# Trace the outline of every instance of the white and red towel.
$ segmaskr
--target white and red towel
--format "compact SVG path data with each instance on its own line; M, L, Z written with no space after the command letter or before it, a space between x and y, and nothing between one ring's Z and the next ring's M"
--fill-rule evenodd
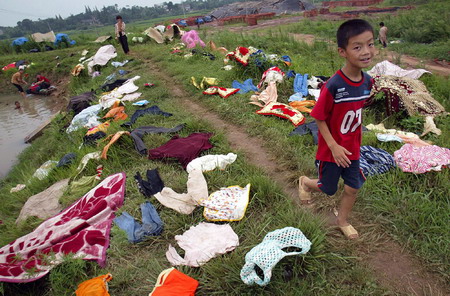
M101 265L105 265L106 251L109 245L109 237L112 221L115 216L114 212L123 204L126 177L124 173L118 173L108 177L76 202L58 214L48 219L41 224L32 232L15 240L0 249L0 281L17 283L34 281L44 276L56 265L62 262L64 254L72 253L77 258L81 258L85 260L95 260Z

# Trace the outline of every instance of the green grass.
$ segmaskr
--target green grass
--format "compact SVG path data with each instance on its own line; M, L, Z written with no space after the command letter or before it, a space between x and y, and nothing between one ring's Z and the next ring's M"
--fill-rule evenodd
M384 293L384 289L378 286L369 271L359 265L357 260L335 246L332 240L326 238L326 230L317 217L294 206L291 201L273 181L260 169L248 163L240 151L234 151L239 155L237 161L224 171L214 171L206 174L209 193L225 186L252 184L251 200L243 221L230 223L240 238L240 246L234 251L214 259L200 268L183 267L179 269L200 281L197 295L236 295L276 295L283 291L308 295L333 295L335 290L343 290L343 295L379 295ZM95 263L68 258L65 262L51 271L50 275L30 284L16 284L0 283L0 290L7 295L71 295L78 284L84 280L109 272L114 276L109 286L111 295L143 295L151 291L160 272L170 266L164 255L170 242L174 245L174 235L182 233L191 226L203 221L201 208L196 209L191 215L182 215L160 205L155 199L151 199L165 224L165 230L161 236L149 238L139 244L130 244L121 230L114 226L111 233L111 243L107 255L107 267L103 270ZM18 163L6 178L1 181L0 196L2 203L0 210L0 243L4 245L34 229L42 221L32 217L17 227L14 222L23 204L29 196L40 192L58 180L73 176L79 161L84 154L98 150L97 146L78 148L85 131L80 130L67 135L64 130L72 116L59 115L41 137L20 155ZM314 244L308 255L287 257L274 268L271 284L265 288L247 286L240 280L239 273L244 263L244 256L251 248L260 242L266 233L287 226L299 227ZM157 168L166 185L178 192L184 192L186 188L187 174L176 161L151 161L140 156L135 150L131 139L124 137L110 148L107 160L101 161L104 166L104 177L123 170L127 175L125 204L118 212L126 211L140 220L139 204L147 200L139 192L133 177L136 172L144 173L148 169ZM147 82L154 82L157 87L141 89L144 98L159 106L162 110L175 114L171 117L147 116L139 118L135 126L148 125L171 127L183 122L187 125L179 134L185 137L193 132L214 132L211 142L215 145L208 153L215 154L226 154L231 150L222 131L213 129L208 122L197 119L182 109L163 83L155 74L148 72L146 64L137 59L128 64L126 68L142 76L137 85ZM58 160L67 152L75 152L77 157L73 164L66 168L52 171L47 178L41 181L30 179L35 170L48 159ZM69 88L73 95L98 86L106 76L115 70L109 66L102 68L102 76L94 79L84 76L73 78ZM171 135L148 135L144 139L148 149L158 147L170 139ZM282 278L283 268L287 264L294 265L294 278L286 284ZM25 190L10 195L9 190L18 183L27 183ZM94 175L97 163L90 163L82 175ZM162 48L145 45L132 49L137 51L158 50ZM113 123L107 133L113 133L122 129L118 123ZM126 111L130 116L138 108L126 103ZM65 204L77 197L66 193L63 198ZM43 63L49 57L39 54ZM125 59L120 53L117 60Z
M386 174L369 179L361 192L356 208L370 221L380 223L386 232L419 256L433 265L433 269L439 271L443 276L448 275L449 267L446 249L441 242L450 240L448 223L446 223L450 192L447 182L449 178L449 171L419 175L404 173L397 169ZM309 137L287 137L293 126L288 122L278 118L261 116L254 113L258 108L248 104L249 95L236 95L224 100L217 97L204 96L189 83L189 76L203 77L216 77L223 81L221 86L230 87L232 80L252 78L255 84L259 81L260 73L250 66L243 70L238 64L233 71L218 71L222 64L221 57L212 62L199 56L188 60L174 56L169 56L161 48L149 47L147 56L156 61L187 88L191 90L192 99L206 106L226 119L245 128L249 134L264 139L267 148L277 155L278 161L293 171L298 171L298 175L289 176L294 181L301 174L315 175L313 161L316 148ZM205 37L205 42L212 38L217 46L225 46L232 50L231 44L243 46L260 46L268 53L289 54L293 61L292 69L297 72L329 76L344 62L325 43L320 42L310 46L276 34L273 36L239 35L223 32ZM450 96L447 78L429 75L422 78L435 98L448 109ZM398 117L387 118L379 109L367 109L364 124L377 123L382 119L389 128L402 128L397 124ZM449 147L449 123L447 118L437 117L438 127L442 129L443 135L439 137L430 134L425 137L441 147ZM400 144L386 144L378 142L373 134L369 133L363 138L363 144L382 148L392 153L400 148ZM285 102L292 92L290 88L292 81L278 86L278 101Z

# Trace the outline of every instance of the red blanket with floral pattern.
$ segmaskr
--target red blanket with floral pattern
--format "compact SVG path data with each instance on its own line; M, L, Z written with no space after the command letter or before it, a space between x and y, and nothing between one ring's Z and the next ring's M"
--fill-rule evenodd
M73 253L75 257L87 260L95 260L101 265L105 265L106 250L109 245L109 236L114 213L123 203L126 177L124 173L118 173L108 177L76 202L57 215L48 219L41 224L32 232L14 241L0 249L0 281L9 282L31 282L44 276L57 264L61 263L65 254Z

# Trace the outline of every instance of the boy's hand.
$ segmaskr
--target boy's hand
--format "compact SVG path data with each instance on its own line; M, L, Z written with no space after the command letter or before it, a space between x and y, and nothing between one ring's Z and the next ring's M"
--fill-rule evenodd
M337 165L340 167L348 168L350 166L351 162L347 156L348 155L352 155L352 153L348 151L348 150L341 146L336 144L331 147L330 148L331 151L334 159Z

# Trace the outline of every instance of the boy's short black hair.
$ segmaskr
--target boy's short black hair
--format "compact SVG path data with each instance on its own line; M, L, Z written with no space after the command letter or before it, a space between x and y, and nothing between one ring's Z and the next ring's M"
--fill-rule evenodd
M123 18L119 15L117 15L116 18L116 20L121 19Z
M337 31L337 39L338 47L345 49L348 44L350 38L358 35L363 33L367 31L374 32L372 26L367 21L360 19L353 19L347 21L340 25Z
M379 24L380 26L384 26L385 25L384 22L380 22Z

